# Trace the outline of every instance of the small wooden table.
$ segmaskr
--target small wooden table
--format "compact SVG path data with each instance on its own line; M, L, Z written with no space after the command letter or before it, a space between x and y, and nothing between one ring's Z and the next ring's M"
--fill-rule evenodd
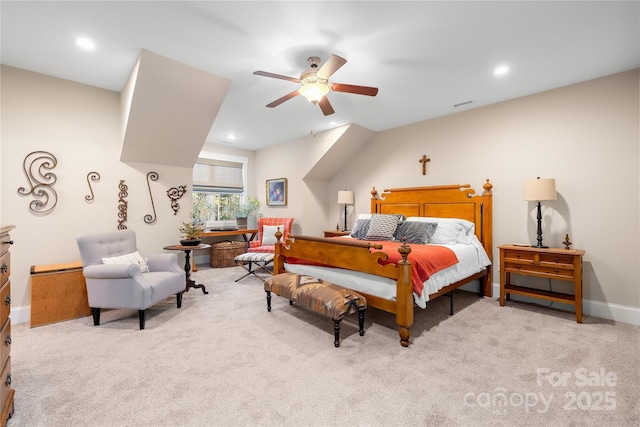
M510 294L515 294L574 305L577 323L582 323L582 258L585 250L553 248L541 248L513 245L503 245L498 247L500 251L500 306L504 306L506 300L510 300ZM511 273L516 274L569 281L574 282L574 295L528 288L511 284Z
M188 292L190 288L201 288L204 294L208 294L208 292L203 284L197 284L192 280L190 278L191 267L190 260L190 255L192 250L205 249L212 247L208 244L201 244L197 245L190 246L182 245L172 245L164 247L165 250L180 250L185 252L185 267L184 267L186 275L186 285L185 292Z

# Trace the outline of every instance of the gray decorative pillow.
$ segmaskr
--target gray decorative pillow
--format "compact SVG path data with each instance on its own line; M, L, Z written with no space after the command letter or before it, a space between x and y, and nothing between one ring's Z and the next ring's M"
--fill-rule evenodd
M351 233L351 237L362 240L364 240L366 236L369 229L370 219L358 219L355 226Z
M401 242L403 238L406 237L408 243L421 244L425 244L429 243L431 237L434 233L437 227L438 223L432 223L412 221L405 221L398 226L394 235L394 239Z
M403 217L399 215L379 214L374 214L371 218L368 231L365 238L367 240L393 240L394 234L399 223Z

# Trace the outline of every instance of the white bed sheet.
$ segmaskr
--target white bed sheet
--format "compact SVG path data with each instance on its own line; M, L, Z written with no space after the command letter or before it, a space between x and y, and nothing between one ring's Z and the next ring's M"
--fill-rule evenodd
M417 295L414 291L414 300L419 307L425 308L430 295L449 285L479 272L492 263L482 245L476 238L469 244L440 245L451 249L456 255L459 261L457 264L435 273L425 282L422 295ZM387 278L350 270L300 264L285 263L285 269L289 272L308 275L339 284L347 288L377 296L385 299L396 300L396 282Z

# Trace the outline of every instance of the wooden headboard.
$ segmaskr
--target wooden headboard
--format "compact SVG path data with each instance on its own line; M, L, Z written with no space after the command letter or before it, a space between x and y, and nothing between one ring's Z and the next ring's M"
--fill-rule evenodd
M389 214L398 213L407 217L414 216L431 217L458 218L470 221L475 224L475 232L478 238L482 243L490 259L492 259L492 185L487 178L482 195L475 195L475 190L471 188L469 184L385 189L380 195L373 187L371 202L371 213Z

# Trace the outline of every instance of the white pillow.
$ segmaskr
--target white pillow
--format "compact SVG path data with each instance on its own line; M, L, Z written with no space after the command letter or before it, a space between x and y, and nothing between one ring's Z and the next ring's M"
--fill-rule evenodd
M142 272L149 272L149 268L147 264L147 259L143 257L137 250L136 252L115 257L103 258L102 259L103 264L136 264L140 266Z
M418 217L410 217L406 219L409 221L434 222L438 224L436 229L429 241L429 243L438 244L453 244L458 243L471 244L475 231L475 224L467 220L455 218Z
M275 245L277 240L275 234L280 227L280 230L283 234L284 225L269 226L265 225L263 227L262 245Z

